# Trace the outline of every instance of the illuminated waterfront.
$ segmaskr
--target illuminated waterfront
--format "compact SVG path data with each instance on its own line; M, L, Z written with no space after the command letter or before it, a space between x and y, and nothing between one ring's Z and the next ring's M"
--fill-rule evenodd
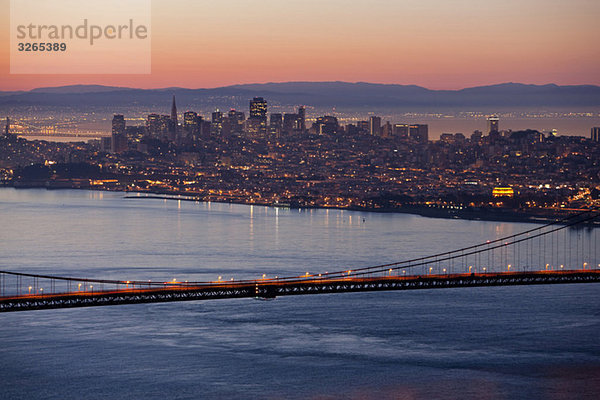
M238 300L45 311L2 316L0 363L7 398L80 398L83 392L94 398L224 398L458 398L594 398L600 388L600 350L595 339L600 322L597 284L506 288L490 288L288 297L269 302ZM240 278L321 270L324 265L356 267L414 257L514 233L532 225L432 219L409 215L360 213L335 210L296 210L210 203L125 199L122 193L1 189L0 210L5 228L2 232L2 269L102 278L161 279L216 279L218 275ZM586 230L571 233L586 235Z

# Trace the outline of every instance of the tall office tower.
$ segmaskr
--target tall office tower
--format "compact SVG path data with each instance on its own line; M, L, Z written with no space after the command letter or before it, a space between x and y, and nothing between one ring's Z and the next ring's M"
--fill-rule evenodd
M267 101L260 97L256 97L250 101L250 118L265 118L266 120L267 114Z
M270 116L270 124L269 122L270 135L279 138L281 134L283 126L283 117L281 113L272 113Z
M126 151L127 151L128 147L127 138L125 134L113 134L111 140L111 152L114 153L122 153Z
M409 125L407 124L394 124L393 129L393 135L403 139L407 139L409 136Z
M358 121L357 123L357 127L358 131L362 134L367 134L369 131L369 121Z
M591 140L595 142L600 142L600 127L593 127L591 130Z
M112 125L111 148L111 152L116 153L121 153L127 150L126 124L125 120L123 115L113 115Z
M177 110L175 96L174 94L172 100L171 116L171 120L175 129L177 129L178 123Z
M6 117L5 136L6 135L7 137L10 136L10 122L9 117Z
M381 136L385 138L391 137L393 133L393 129L391 124L388 120L383 126L381 129Z
M163 141L168 140L169 136L172 132L173 131L172 126L172 121L170 116L168 115L160 115L159 118L158 123L159 127L158 134L158 138Z
M223 113L218 110L216 110L216 111L212 113L211 128L211 134L214 135L218 135L222 134L224 118Z
M125 120L123 115L118 115L116 113L113 117L112 122L112 134L125 134L126 124Z
M323 117L318 117L316 121L313 126L316 134L322 135L325 134L335 134L338 132L339 126L337 118L333 116L321 116Z
M151 136L152 137L157 138L160 134L161 116L155 113L147 115L146 126L147 134Z
M492 132L499 132L499 117L495 116L491 116L487 118L487 120L488 134Z
M228 113L228 118L230 129L231 134L241 134L243 131L243 125L245 120L245 116L244 112L238 111L231 109Z
M267 101L260 97L255 97L250 103L250 116L248 122L248 133L253 136L258 136L265 137L267 130Z
M196 138L199 132L198 115L196 112L188 111L184 113L183 127L183 131L186 137L192 139Z
M302 124L300 115L295 113L285 113L283 116L283 124L282 131L288 133L296 132L301 131Z
M168 140L172 142L179 141L179 131L177 111L176 103L175 99L175 95L173 95L170 119L168 129Z
M184 113L184 117L183 124L184 128L188 128L193 127L198 124L197 123L198 114L192 111L188 111Z
M380 136L381 132L381 118L376 116L371 116L369 120L369 134L373 136Z
M428 125L424 124L414 124L409 126L409 137L419 143L427 143L428 141Z
M303 133L306 129L306 111L304 106L300 106L298 109L298 117L300 126L299 127L299 131L300 129Z

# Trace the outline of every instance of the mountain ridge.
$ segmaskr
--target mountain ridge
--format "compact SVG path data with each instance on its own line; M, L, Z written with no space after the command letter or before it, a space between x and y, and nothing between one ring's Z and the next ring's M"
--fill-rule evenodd
M345 107L349 108L388 107L427 107L431 108L452 107L561 106L600 106L600 85L557 85L552 83L541 85L510 82L451 90L435 90L416 85L386 84L363 82L326 81L321 82L291 81L231 85L214 88L187 88L175 87L150 89L97 85L72 85L37 88L27 91L0 92L0 106L35 105L73 106L130 105L151 106L164 103L166 93L177 95L178 103L194 105L234 106L245 105L250 98L260 96L277 105L293 105L304 104L319 107Z

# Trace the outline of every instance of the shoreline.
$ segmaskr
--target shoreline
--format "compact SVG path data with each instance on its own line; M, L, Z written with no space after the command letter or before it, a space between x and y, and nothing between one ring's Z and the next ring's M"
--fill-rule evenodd
M252 203L237 201L205 200L190 196L173 194L173 195L155 193L149 194L142 192L134 192L142 194L144 196L124 195L125 199L173 200L193 202L213 202L227 204L251 205L274 208L301 209L341 210L374 213L392 213L416 215L428 218L451 219L474 221L525 223L548 224L560 220L568 216L567 212L561 215L555 214L542 215L536 214L530 214L506 209L495 211L489 210L461 209L445 209L422 206L409 206L401 208L390 208L372 209L356 207L330 207L308 206L290 206L277 204L257 203ZM591 228L600 228L600 222L595 222L591 223L585 223L584 226ZM574 210L571 214L576 213Z
M566 209L559 213L548 210L538 210L538 213L529 213L518 210L508 209L487 209L463 207L447 208L432 207L424 205L410 205L399 208L381 208L304 206L270 203L254 203L238 200L208 200L198 196L192 196L184 194L152 192L135 192L101 188L62 186L49 187L45 185L36 185L18 186L5 184L0 186L18 190L29 189L63 190L67 189L76 190L84 190L106 192L118 192L124 194L123 199L175 200L194 202L212 202L228 204L250 205L277 208L300 209L321 209L326 210L330 209L374 213L392 213L416 215L428 218L453 219L477 221L523 223L548 224L585 210ZM600 228L600 221L584 223L583 225L589 228Z

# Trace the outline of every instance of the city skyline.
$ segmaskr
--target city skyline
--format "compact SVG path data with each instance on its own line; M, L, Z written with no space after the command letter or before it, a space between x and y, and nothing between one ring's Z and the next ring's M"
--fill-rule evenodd
M434 89L454 89L505 82L573 84L600 84L600 74L597 69L600 54L594 42L600 31L593 19L600 13L600 3L584 0L570 2L529 0L482 4L471 0L449 3L438 1L405 1L396 3L356 1L348 4L338 1L318 2L310 0L294 6L268 1L258 5L237 0L231 0L214 4L198 4L185 0L173 2L154 1L152 11L152 74L146 75L9 75L8 31L0 32L0 89L5 90L20 90L43 86L57 86L73 84L99 84L148 88L177 86L210 88L242 83L297 81L360 81L418 85ZM9 10L9 0L1 0L0 9ZM9 26L8 13L2 13L2 24ZM375 18L359 20L357 16L371 13Z

